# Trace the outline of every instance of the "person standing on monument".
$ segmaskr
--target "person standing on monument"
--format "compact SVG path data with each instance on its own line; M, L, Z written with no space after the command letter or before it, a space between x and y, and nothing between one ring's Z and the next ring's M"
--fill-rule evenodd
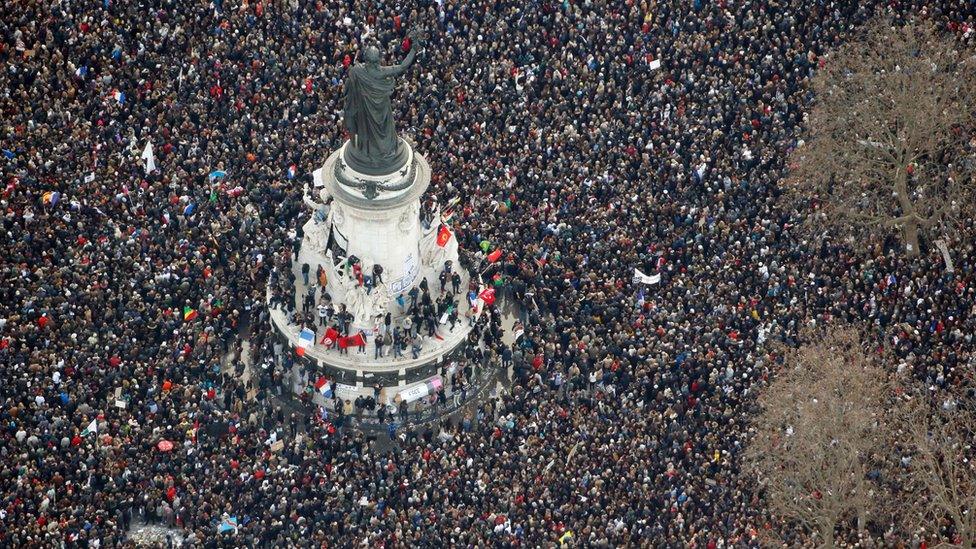
M377 333L374 337L375 350L374 351L374 360L378 360L383 354L383 346L384 344L383 337Z
M339 309L337 315L337 320L338 330L341 336L348 336L348 314L344 303L339 303Z
M454 272L452 276L451 281L454 295L459 293L460 287L462 281L461 276L458 272Z
M403 354L403 341L404 337L402 332L401 332L400 328L394 328L393 333L392 346L394 359L402 358Z

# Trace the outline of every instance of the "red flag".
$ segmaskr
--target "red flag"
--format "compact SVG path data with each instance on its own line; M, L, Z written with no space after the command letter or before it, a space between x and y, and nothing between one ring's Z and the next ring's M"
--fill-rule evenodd
M451 231L447 227L446 225L442 224L439 229L436 242L439 247L445 247L449 241L452 235Z
M362 346L366 345L366 341L362 333L358 333L353 336L348 337L350 346Z
M366 344L365 339L361 333L358 333L354 335L347 337L339 338L339 347L343 349L348 347L357 346L363 346Z
M488 254L487 258L490 263L494 263L498 261L501 257L503 253L501 249L497 249Z
M302 357L304 356L306 349L300 346L295 348L295 349L297 356Z
M489 287L481 292L478 297L487 305L492 305L495 301L495 292L494 288Z
M331 327L326 330L324 335L320 342L320 344L330 347L335 344L338 338L338 331Z

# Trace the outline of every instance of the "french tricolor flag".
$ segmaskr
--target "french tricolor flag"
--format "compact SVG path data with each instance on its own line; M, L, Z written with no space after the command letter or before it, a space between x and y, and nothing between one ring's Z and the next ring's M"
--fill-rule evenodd
M298 345L296 348L296 354L299 356L304 356L305 352L314 345L315 334L311 329L306 328L301 331L299 338Z
M294 164L292 164L288 167L287 174L288 179L294 179L297 173L297 166Z
M118 90L114 90L112 94L112 97L120 104L124 104L125 100L125 94L122 92Z
M328 379L321 375L314 384L315 389L325 397L328 398L332 398L333 394Z

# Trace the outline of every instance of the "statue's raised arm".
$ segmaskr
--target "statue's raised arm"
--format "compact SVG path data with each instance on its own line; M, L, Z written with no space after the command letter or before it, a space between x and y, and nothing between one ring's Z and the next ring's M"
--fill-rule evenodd
M357 171L370 174L388 173L397 169L404 163L403 147L396 135L391 103L391 96L395 88L394 77L403 73L413 64L422 41L419 33L410 31L411 49L401 65L381 66L379 49L374 46L367 47L363 54L363 61L352 67L346 79L344 87L344 125L350 135L350 142L344 159Z
M398 76L406 71L413 63L421 46L421 40L420 35L417 31L412 31L407 35L411 40L411 48L403 62L397 65L391 66L380 67L385 76Z

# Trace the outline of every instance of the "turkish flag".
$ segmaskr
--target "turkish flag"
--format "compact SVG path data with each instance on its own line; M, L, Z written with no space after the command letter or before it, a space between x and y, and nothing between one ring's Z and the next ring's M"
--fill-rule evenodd
M492 305L495 301L495 290L489 287L481 292L478 297L487 305Z
M487 258L490 263L494 263L498 261L501 257L503 253L501 249L497 249L488 254Z
M442 224L439 229L436 242L439 247L445 247L449 241L452 235L451 231L447 227L447 226Z

